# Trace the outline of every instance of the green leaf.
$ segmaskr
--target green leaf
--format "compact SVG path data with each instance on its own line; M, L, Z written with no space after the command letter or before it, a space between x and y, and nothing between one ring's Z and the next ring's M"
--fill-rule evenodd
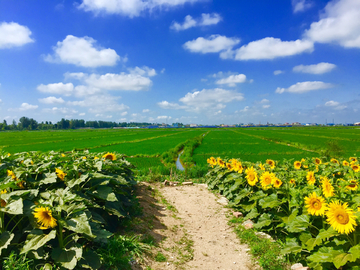
M80 213L82 214L77 213L77 216L72 218L69 220L67 220L65 225L63 226L66 228L77 233L83 233L87 235L92 238L96 237L93 234L89 223L89 219L85 212Z
M20 254L22 254L27 252L30 250L36 250L41 247L49 241L55 238L56 238L56 230L52 230L49 234L45 234L40 230L33 230L32 233L27 236L27 241L26 239L25 244L22 249Z
M45 178L39 181L39 182L41 185L45 184L49 184L56 183L57 181L57 176L55 172L51 173L45 173Z
M0 236L0 254L1 256L2 249L6 249L11 242L14 237L14 234L7 231L3 232Z
M351 253L354 257L355 258L357 259L360 258L360 244L359 244L355 246L354 246L349 249L349 253Z
M278 206L282 203L278 200L276 193L274 193L269 196L265 197L267 198L261 199L259 201L259 205L263 208L273 208Z
M260 215L258 212L256 207L254 208L246 215L246 219L251 219L255 218Z
M287 238L286 245L282 248L281 253L281 254L285 255L291 253L298 253L302 251L302 247L298 244L295 238L289 238L288 240Z
M290 216L284 217L281 218L285 224L287 224L293 221L296 217L298 213L298 210L296 209L289 215Z
M250 197L249 201L258 201L258 200L263 198L267 196L267 194L266 194L261 190L255 193Z
M97 168L98 171L101 171L102 169L103 162L101 160L97 160L99 161L95 162L94 167Z
M68 183L66 183L69 188L73 188L75 186L80 184L84 182L88 179L89 175L87 174L83 174L77 179L73 179L69 181L66 182Z
M344 265L348 262L354 262L356 261L356 257L355 259L352 254L344 253L342 253L338 255L333 259L333 262L336 268L338 268Z
M115 194L113 192L112 188L107 186L99 186L96 191L93 192L93 194L97 197L107 201L113 202L118 201Z
M251 211L252 209L256 207L257 202L255 202L251 204L244 204L238 205L247 212Z
M99 269L101 266L101 262L99 257L98 254L93 251L90 250L84 254L83 257L78 264L82 268L93 269L91 270Z
M311 224L309 223L310 217L307 215L299 215L301 216L297 216L293 221L286 225L286 229L290 232L302 232L306 230L309 226Z
M270 225L272 221L270 215L265 213L261 215L257 222L254 226L254 227L259 229L260 228Z
M307 259L314 262L318 262L322 263L327 262L333 262L336 256L337 256L343 253L343 251L337 250L335 250L331 247L321 247L318 252L314 253L311 255L307 257Z
M64 268L69 269L74 269L77 264L77 261L81 258L82 254L82 249L83 248L73 247L69 249L54 248L52 251L51 257L53 258L56 263L60 263Z
M236 204L240 204L240 203L242 199L250 194L250 191L248 189L244 189L240 191L233 201L235 205Z
M3 212L14 215L18 215L23 214L23 202L22 198L20 198L16 200L12 200L8 202L7 203L5 207L0 207L0 211Z

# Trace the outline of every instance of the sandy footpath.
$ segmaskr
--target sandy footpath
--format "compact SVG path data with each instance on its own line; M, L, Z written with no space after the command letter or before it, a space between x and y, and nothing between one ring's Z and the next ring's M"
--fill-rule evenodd
M209 270L213 269L240 270L253 269L250 258L246 251L248 247L239 243L233 230L227 223L226 213L231 214L231 210L224 207L217 202L218 198L213 194L203 185L194 184L190 186L162 187L159 190L169 203L173 205L178 211L177 215L181 220L182 225L186 230L193 243L194 254L193 259L182 265L182 269L205 269ZM167 215L162 215L159 220L166 226L172 226L172 218ZM168 264L166 269L178 269ZM155 269L164 269L164 265L160 268L152 268Z

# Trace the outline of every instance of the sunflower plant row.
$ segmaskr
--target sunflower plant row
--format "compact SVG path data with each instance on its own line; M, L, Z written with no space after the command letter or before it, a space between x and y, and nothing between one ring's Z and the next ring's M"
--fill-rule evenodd
M206 176L209 189L217 190L229 200L231 206L243 211L245 219L252 219L255 228L267 232L284 245L282 253L295 260L305 263L312 269L345 269L360 270L360 192L359 188L360 168L359 163L356 157L341 160L333 159L328 161L317 158L309 158L298 160L286 160L279 162L268 159L265 164L260 162L254 163L241 161L240 159L232 159L226 160L212 157L206 161L211 168Z
M74 152L65 153L55 152L43 153L37 152L9 154L0 151L0 258L5 258L12 252L23 254L35 260L46 269L53 265L68 269L80 268L97 269L101 264L100 257L96 254L97 247L105 243L117 228L123 217L128 216L135 183L133 179L132 165L125 160L119 155L111 153L91 154L87 151L81 152Z

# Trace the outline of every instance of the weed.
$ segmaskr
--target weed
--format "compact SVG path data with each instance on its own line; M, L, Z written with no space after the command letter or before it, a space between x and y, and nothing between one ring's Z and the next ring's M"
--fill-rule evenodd
M155 261L160 262L166 262L167 260L166 256L160 252L158 252L155 257Z
M3 261L3 268L1 269L18 270L26 270L30 269L30 266L32 263L34 261L26 257L26 255L19 255L14 252L10 252L12 253Z

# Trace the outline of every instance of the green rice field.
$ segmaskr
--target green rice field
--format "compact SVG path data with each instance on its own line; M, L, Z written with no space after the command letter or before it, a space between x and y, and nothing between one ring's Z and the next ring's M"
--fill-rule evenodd
M247 161L264 161L268 159L278 160L287 159L300 159L304 157L312 157L319 156L319 151L326 148L327 142L334 141L342 148L344 156L358 156L360 149L360 129L355 127L344 128L326 127L272 128L219 128L207 129L203 128L191 129L108 129L76 130L42 131L0 132L0 150L10 153L33 151L66 151L87 149L91 152L115 152L125 154L132 163L138 167L143 168L159 167L164 166L158 156L189 139L206 134L200 146L196 148L193 154L193 159L197 165L206 165L206 159L212 156L226 158L240 158Z

